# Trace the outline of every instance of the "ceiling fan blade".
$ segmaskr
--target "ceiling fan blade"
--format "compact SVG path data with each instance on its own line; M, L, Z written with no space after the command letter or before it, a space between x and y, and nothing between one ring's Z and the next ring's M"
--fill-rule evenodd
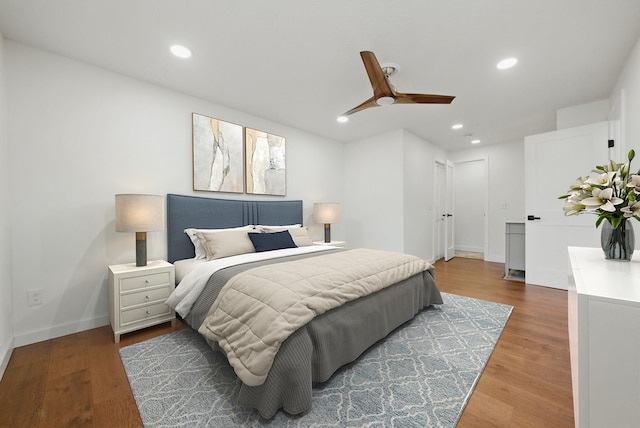
M450 104L454 100L455 96L436 95L428 94L396 93L395 100L394 104Z
M360 54L373 89L374 95L374 99L378 99L384 97L394 97L395 93L390 84L373 52L367 51L362 51Z
M375 102L375 97L371 97L359 105L344 113L342 116L346 116L371 107L378 107L379 105Z

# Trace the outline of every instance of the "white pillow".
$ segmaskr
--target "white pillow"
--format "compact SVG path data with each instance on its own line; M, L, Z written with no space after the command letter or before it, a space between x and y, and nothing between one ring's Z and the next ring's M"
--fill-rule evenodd
M197 231L196 233L204 248L207 260L212 260L242 254L255 252L254 246L248 235L249 230L230 230L226 231L207 232Z
M266 233L277 232L294 228L300 228L303 226L300 224L294 224L292 225L273 226L265 225L256 225L255 228L260 230L262 232Z
M188 235L194 246L195 252L195 259L207 259L207 255L205 249L203 245L200 241L197 234L198 231L202 232L213 233L228 231L241 230L249 231L254 230L254 225L243 226L234 228L214 229L204 229L188 228L183 231Z
M298 247L309 246L313 245L308 233L308 229L305 227L294 227L287 229L289 232L294 242Z
M285 230L288 230L294 242L298 247L307 246L313 245L308 233L308 228L304 227L300 224L293 224L295 225L273 226L267 226L263 225L255 226L263 233L268 233L277 232Z

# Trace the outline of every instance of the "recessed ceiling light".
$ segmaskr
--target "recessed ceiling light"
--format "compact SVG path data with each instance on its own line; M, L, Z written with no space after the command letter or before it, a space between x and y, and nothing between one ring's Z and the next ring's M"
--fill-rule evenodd
M478 139L473 139L475 140L471 140L471 144L478 144L482 141Z
M172 54L180 58L188 58L192 56L192 54L191 50L181 45L173 45L169 48L172 53Z
M459 124L456 124L452 125L451 129L457 130L463 128L463 124L457 123Z
M497 64L497 68L500 69L507 69L512 67L516 65L518 61L516 58L508 58L501 61Z
M339 116L337 119L338 122L343 123L348 122L349 118L346 116Z

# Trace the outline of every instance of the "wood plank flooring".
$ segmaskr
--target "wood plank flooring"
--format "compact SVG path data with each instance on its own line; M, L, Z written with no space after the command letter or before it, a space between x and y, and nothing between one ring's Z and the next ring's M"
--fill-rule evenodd
M512 305L514 310L492 356L473 393L457 427L573 427L573 414L567 324L567 292L503 280L504 265L471 259L456 258L448 262L436 261L436 278L441 291ZM119 344L114 344L111 329L107 326L15 349L0 385L0 427L143 427L118 352L121 347L186 327L179 321L173 329L169 323L123 335Z

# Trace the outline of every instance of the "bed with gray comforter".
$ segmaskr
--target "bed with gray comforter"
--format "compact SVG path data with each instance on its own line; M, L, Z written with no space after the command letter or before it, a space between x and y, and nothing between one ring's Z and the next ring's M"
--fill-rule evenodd
M339 367L354 361L366 350L428 306L443 303L430 268L370 295L357 299L324 313L297 330L282 343L264 383L258 386L241 385L239 402L257 409L264 418L270 418L281 408L291 414L300 414L311 409L312 390L314 383L327 381ZM283 225L303 223L303 200L260 201L230 200L167 194L167 229L168 261L172 261L194 258L194 246L184 231L188 228L216 229L249 225ZM236 274L267 263L277 263L303 257L320 257L319 253L291 256L278 260L254 262L239 266L229 267L212 275L185 320L195 329L199 329L225 283ZM214 349L218 348L216 342L208 342Z
M374 293L346 303L319 316L297 330L283 342L274 360L265 382L257 386L241 385L239 400L240 404L256 408L262 417L270 418L281 408L292 415L307 412L312 406L312 390L314 383L326 381L340 367L355 360L365 351L392 331L411 319L420 311L428 306L443 303L441 296L433 277L433 269L431 268ZM276 259L248 263L223 269L213 274L209 279L204 290L185 319L189 325L196 329L202 325L210 309L221 290L229 279L244 271L263 265L290 261L306 257L321 257L329 252L323 252L283 257ZM220 350L216 342L207 340L212 349ZM345 251L337 249L330 252Z

